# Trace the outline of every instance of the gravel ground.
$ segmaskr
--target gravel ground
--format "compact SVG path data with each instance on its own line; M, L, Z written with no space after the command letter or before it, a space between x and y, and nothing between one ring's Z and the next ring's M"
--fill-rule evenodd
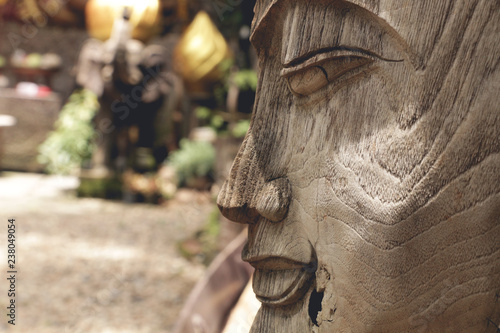
M69 177L52 177L34 174L4 173L0 176L0 209L4 227L0 227L0 253L4 253L0 266L0 277L7 276L7 219L14 217L17 225L16 236L17 255L16 310L16 326L9 325L4 313L0 325L0 332L72 332L113 333L170 332L190 290L207 269L202 264L184 259L177 250L177 243L191 236L202 227L208 214L214 208L209 194L185 190L180 192L175 199L162 206L139 204L125 204L96 199L78 199L68 194L77 184L76 179ZM7 293L9 288L7 278L0 278L0 306L5 310L9 300Z

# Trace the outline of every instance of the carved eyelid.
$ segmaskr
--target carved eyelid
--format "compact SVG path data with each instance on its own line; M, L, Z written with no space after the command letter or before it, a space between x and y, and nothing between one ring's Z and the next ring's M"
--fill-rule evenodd
M391 62L398 62L403 60L396 60L386 59L372 53L358 49L343 47L337 47L337 48L318 50L297 58L284 65L281 71L281 76L287 79L290 90L297 95L307 95L316 91L339 78L359 68L372 63L377 60L381 60Z

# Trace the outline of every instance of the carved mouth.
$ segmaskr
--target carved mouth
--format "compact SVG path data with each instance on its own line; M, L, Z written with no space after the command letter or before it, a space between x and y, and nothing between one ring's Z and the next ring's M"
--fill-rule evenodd
M256 268L253 278L253 288L258 300L267 305L272 306L278 306L291 304L295 302L303 296L309 287L310 283L308 283L314 276L316 268L316 259L306 263L283 257L271 256L248 258L248 251L243 251L243 260L249 262L252 266Z
M251 264L254 268L259 269L287 270L294 269L308 269L306 268L312 265L308 261L307 263L284 257L274 256L248 257L248 252L244 252L242 255L243 260Z
M269 270L256 270L253 277L253 289L258 300L267 305L274 306L286 305L294 303L304 295L309 286L308 282L314 275L304 270L281 270L277 271Z

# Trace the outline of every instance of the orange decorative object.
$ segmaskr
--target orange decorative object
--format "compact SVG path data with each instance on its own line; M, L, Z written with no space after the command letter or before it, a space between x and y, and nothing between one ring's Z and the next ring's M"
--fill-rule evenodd
M90 35L95 38L103 41L109 39L115 18L122 16L124 7L131 8L131 13L130 22L132 26L132 38L145 42L158 32L160 25L160 5L159 0L89 0L86 6L86 25Z
M194 83L202 81L214 81L220 79L221 75L219 68L220 64L226 59L230 59L232 55L226 41L206 12L200 11L195 17L191 24L187 27L174 51L174 66L176 70L184 79L188 83Z

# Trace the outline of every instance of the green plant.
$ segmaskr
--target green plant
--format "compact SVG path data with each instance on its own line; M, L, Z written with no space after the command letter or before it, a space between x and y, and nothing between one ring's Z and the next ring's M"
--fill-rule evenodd
M234 65L234 59L226 59L219 64L219 71L223 74L220 80L213 88L213 95L217 104L218 108L224 108L226 101L227 94L229 86L229 80L231 73L231 69Z
M202 252L204 255L204 263L208 266L216 256L219 250L219 243L218 243L221 226L220 223L220 216L221 216L219 208L216 205L209 214L207 220L206 224L203 229L200 235L200 240L202 247Z
M80 177L80 184L77 190L78 197L108 198L109 199L118 199L122 198L122 183L119 178L115 177L107 178L88 178Z
M219 209L216 205L209 214L207 220L207 224L205 225L204 232L206 235L212 239L216 240L220 232L220 218L221 214Z
M180 143L180 149L171 154L168 159L168 163L175 168L180 186L184 184L189 180L196 177L202 177L210 175L213 171L215 160L215 150L211 143L205 142L193 141L186 139L182 139Z
M208 108L203 106L202 106L195 108L195 113L198 119L202 121L204 125L209 126L215 130L216 132L220 134L224 129L224 120L221 116L216 114L215 112Z
M236 138L243 138L246 134L250 126L250 120L244 119L246 120L241 120L236 124L232 130L232 135Z
M220 212L217 206L215 205L209 214L206 222L202 229L197 231L196 233L189 238L182 241L177 244L179 250L182 256L190 260L197 257L207 266L210 264L220 250L219 238L221 226L220 223Z
M50 133L48 137L39 147L39 153L38 160L41 164L45 164L46 172L58 174L67 174L80 167L82 161L90 158L95 145L93 142L95 136L95 132L92 121L99 108L97 96L89 90L83 89L74 92L70 97L68 102L63 106L58 119L55 124L55 130Z
M204 106L200 106L195 109L195 114L200 121L202 126L209 126L213 128L219 136L229 134L237 138L244 137L248 130L250 121L248 120L241 120L236 124L235 124L233 129L228 131L228 122L220 115L224 113L225 103L227 96L227 92L230 84L230 80L242 91L253 91L255 92L257 84L257 73L251 69L245 69L236 71L233 75L230 75L230 66L234 66L232 60L223 62L220 66L224 76L220 83L215 87L213 92L217 105L214 110Z
M242 90L250 90L255 91L256 89L257 83L258 81L257 74L254 70L248 69L244 69L246 70L240 70L234 74L234 78L233 78L236 85Z

